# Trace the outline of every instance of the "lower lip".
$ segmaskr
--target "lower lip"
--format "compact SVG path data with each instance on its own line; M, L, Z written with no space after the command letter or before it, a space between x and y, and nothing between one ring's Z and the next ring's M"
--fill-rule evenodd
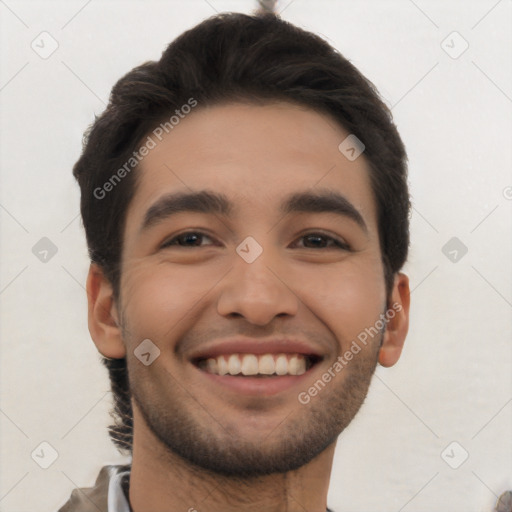
M197 370L211 382L237 393L255 396L271 396L290 389L294 387L303 385L317 365L316 363L314 366L301 375L295 376L291 375L257 378L259 377L234 376L228 375L222 376L210 373L200 369L193 365Z

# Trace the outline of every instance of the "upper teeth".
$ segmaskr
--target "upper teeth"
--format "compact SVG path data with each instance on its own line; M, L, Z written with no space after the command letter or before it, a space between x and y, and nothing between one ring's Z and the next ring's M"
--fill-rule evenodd
M241 374L247 376L260 374L263 375L300 375L306 372L306 358L301 354L266 354L262 355L248 354L232 354L228 355L221 355L215 358L209 358L204 362L199 364L210 373L221 375L236 375Z

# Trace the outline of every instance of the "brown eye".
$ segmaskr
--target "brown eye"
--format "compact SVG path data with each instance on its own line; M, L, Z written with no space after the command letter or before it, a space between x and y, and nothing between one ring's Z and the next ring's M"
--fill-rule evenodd
M337 239L331 236L321 233L308 233L299 238L302 240L307 240L306 244L309 244L309 248L307 245L305 248L321 249L330 248L338 248L344 250L350 250L350 246L343 241ZM329 242L332 246L328 247Z
M180 234L163 243L161 247L164 248L172 246L185 247L202 247L201 241L203 238L212 239L207 235L197 231L189 231Z

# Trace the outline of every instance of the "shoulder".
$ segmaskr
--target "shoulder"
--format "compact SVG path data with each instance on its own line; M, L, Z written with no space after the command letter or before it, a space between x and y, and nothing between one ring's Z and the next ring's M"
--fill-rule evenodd
M69 499L57 512L108 512L108 495L109 485L112 477L122 472L130 471L130 465L105 465L100 471L93 487L74 488Z

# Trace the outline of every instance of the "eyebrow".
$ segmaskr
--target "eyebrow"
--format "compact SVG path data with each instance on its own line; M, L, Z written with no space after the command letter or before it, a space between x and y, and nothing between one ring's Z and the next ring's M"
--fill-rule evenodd
M194 212L208 214L215 214L226 217L232 217L235 207L225 194L206 190L196 192L168 194L160 198L147 210L140 228L140 232L148 229L176 214L186 212ZM367 234L368 228L361 213L357 209L346 197L334 191L326 189L320 189L315 192L307 191L293 193L286 197L280 207L280 213L284 215L292 213L332 213L354 221Z

